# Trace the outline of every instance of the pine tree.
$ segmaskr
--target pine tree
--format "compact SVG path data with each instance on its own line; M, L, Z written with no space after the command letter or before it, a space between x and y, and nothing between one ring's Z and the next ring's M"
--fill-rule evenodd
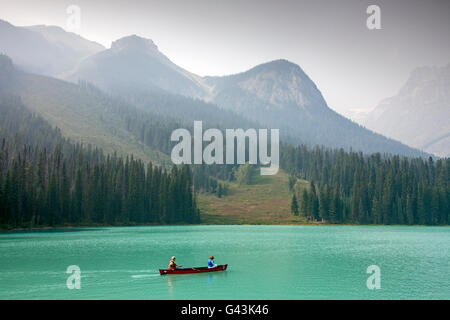
M291 213L297 216L299 215L299 208L296 196L294 193L292 198L291 205Z

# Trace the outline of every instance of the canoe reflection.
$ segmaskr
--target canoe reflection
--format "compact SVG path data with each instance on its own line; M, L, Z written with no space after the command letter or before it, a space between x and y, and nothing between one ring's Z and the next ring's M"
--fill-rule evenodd
M201 273L189 275L189 276L177 274L165 276L163 279L167 279L168 290L170 295L174 294L177 283L186 283L186 281L193 281L194 278L196 282L201 282L205 281L208 286L209 286L215 283L217 279L224 278L222 277L227 277L228 272L219 272L217 273Z

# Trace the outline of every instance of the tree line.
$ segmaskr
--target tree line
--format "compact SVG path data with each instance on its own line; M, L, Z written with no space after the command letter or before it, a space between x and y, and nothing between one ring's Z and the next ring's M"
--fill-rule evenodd
M0 224L9 227L41 225L88 224L191 223L199 222L199 212L192 186L191 172L189 166L173 167L169 170L149 164L145 165L142 161L131 157L123 158L116 155L104 155L101 149L75 144L61 136L59 130L52 128L41 118L32 114L14 97L0 96Z
M378 154L366 155L355 152L347 152L317 147L311 149L305 146L283 146L281 156L281 166L291 174L290 187L294 194L291 203L292 213L301 214L311 220L325 221L333 223L431 225L447 225L450 220L450 159L414 158ZM299 179L310 180L309 187L305 188Z

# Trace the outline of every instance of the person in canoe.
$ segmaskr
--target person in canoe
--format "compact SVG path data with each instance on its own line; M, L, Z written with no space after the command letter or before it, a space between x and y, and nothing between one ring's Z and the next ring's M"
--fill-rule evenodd
M214 256L210 256L209 260L208 261L208 268L214 268L218 266L214 263Z
M178 267L183 267L180 265L176 264L175 259L176 261L176 257L174 256L173 256L170 261L169 264L169 268L170 270L174 270Z

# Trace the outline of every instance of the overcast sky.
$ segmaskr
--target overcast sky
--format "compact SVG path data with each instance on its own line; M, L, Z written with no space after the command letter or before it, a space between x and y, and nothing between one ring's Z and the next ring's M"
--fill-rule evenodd
M0 0L0 18L16 25L31 25L38 24L57 25L67 29L67 6L75 4L81 8L81 28L75 31L84 37L109 47L112 41L127 35L136 34L153 40L162 52L177 64L190 71L200 75L222 75L242 72L258 64L280 58L287 59L301 66L322 92L330 107L340 112L356 108L372 108L382 99L393 95L398 91L414 68L429 65L443 66L450 63L450 1L446 0L317 0L311 1L287 0L103 0ZM371 3L381 7L381 30L369 30L366 26L367 15L366 10Z

